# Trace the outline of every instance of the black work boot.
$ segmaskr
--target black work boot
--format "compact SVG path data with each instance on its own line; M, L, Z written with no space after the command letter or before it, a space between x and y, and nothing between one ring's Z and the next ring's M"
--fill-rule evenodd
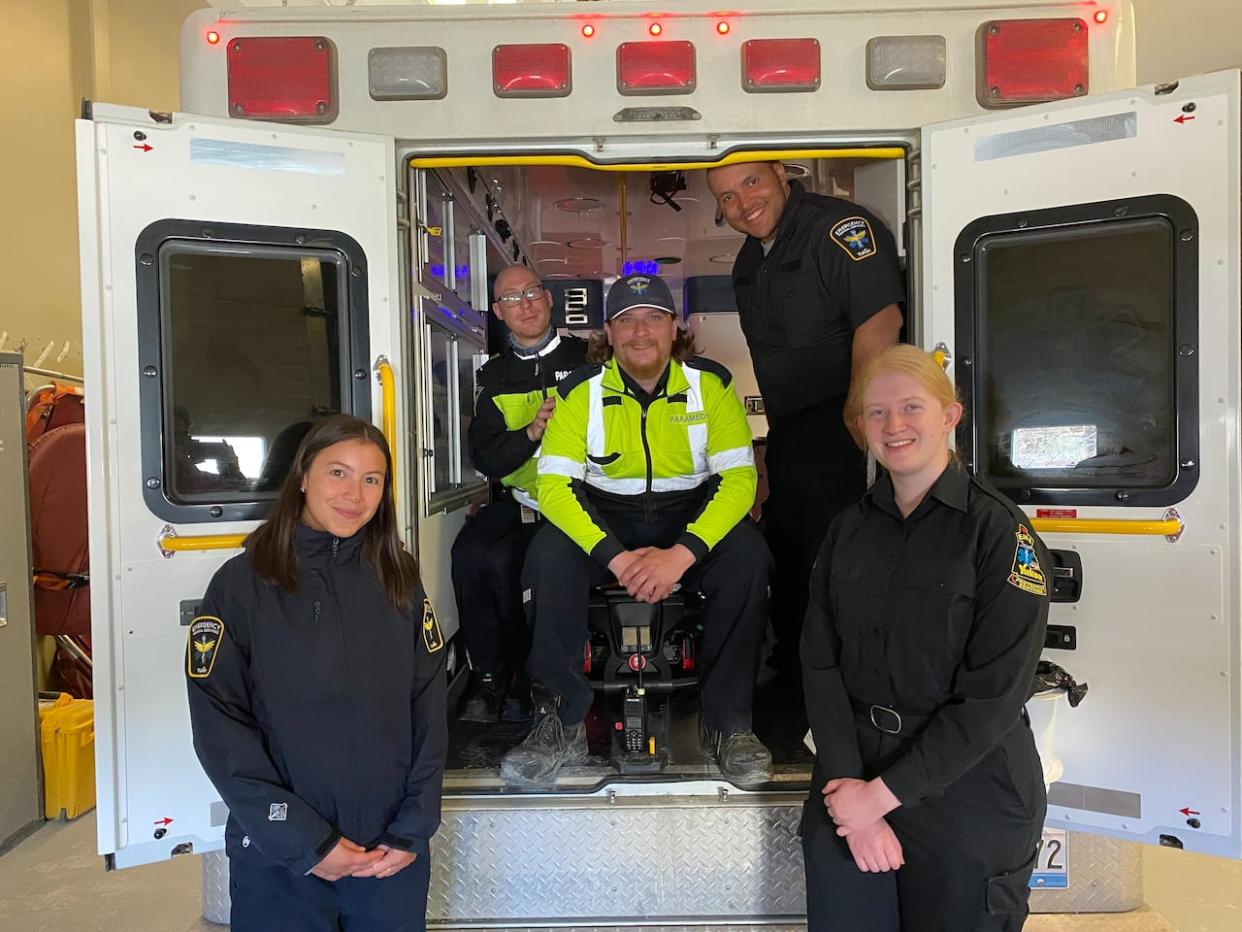
M773 777L771 753L759 740L752 731L738 731L727 734L707 727L700 722L700 739L705 758L717 762L723 776L740 787L752 786L770 782Z
M551 783L563 764L583 761L588 755L585 724L581 722L569 726L563 725L558 715L556 698L537 694L534 703L532 728L524 740L504 755L501 764L501 775L506 781L521 785L540 785Z
M499 719L505 691L501 676L488 673L480 674L472 672L468 686L462 698L460 708L460 719L467 722L484 723L496 723Z

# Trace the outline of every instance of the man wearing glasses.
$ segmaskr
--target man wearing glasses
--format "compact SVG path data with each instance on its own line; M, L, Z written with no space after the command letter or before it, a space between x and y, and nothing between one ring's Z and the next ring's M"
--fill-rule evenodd
M508 330L507 347L478 370L475 413L468 432L469 457L475 469L502 484L508 493L483 509L463 527L452 547L452 574L462 632L473 672L461 706L460 718L471 722L524 721L529 715L529 687L520 681L530 644L521 595L520 578L527 547L542 524L536 489L537 459L543 434L555 410L557 383L585 363L586 342L558 334L551 321L552 297L532 270L518 264L501 270L494 281L492 310Z

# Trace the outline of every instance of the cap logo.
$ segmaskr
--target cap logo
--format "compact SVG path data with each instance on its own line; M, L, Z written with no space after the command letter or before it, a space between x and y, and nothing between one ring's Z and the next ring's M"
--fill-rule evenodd
M630 280L628 284L631 292L637 295L642 295L647 291L650 285L650 279L645 277L635 277Z

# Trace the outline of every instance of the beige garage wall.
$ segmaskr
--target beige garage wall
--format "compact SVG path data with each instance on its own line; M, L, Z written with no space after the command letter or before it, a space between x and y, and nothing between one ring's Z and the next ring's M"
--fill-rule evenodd
M179 98L177 56L180 24L192 11L210 5L202 0L0 0L0 118L9 144L0 147L0 176L6 180L0 211L0 280L5 284L0 309L0 348L25 347L29 363L41 358L44 366L78 374L81 370L75 179L72 124L82 97L160 109L176 109ZM1136 0L1138 82L1165 81L1200 71L1242 65L1242 0Z
M7 143L0 147L0 176L5 180L0 210L0 280L5 285L0 304L0 347L10 350L24 346L28 365L40 359L44 367L76 374L81 373L81 336L73 125L82 97L161 109L176 109L179 97L177 60L179 25L192 11L208 5L204 0L0 0L0 117Z

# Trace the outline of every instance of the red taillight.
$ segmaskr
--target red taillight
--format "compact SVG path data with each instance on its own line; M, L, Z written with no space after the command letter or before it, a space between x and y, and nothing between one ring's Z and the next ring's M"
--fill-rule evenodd
M1055 19L989 21L980 28L980 47L978 100L985 107L1009 106L1047 101L1083 95L1089 90L1088 31L1082 19Z
M227 52L229 114L234 117L305 122L329 122L336 113L334 51L332 43L324 37L251 37L231 39Z
M571 59L569 47L563 44L522 44L518 45L497 45L493 51L493 85L495 94L500 97L552 97L569 95L571 88Z
M694 90L696 81L695 52L693 44L688 41L665 41L661 42L630 42L619 45L617 51L618 91L626 95L690 93Z
M814 90L820 86L820 46L815 38L749 40L744 43L742 49L743 86L749 92L797 90Z

